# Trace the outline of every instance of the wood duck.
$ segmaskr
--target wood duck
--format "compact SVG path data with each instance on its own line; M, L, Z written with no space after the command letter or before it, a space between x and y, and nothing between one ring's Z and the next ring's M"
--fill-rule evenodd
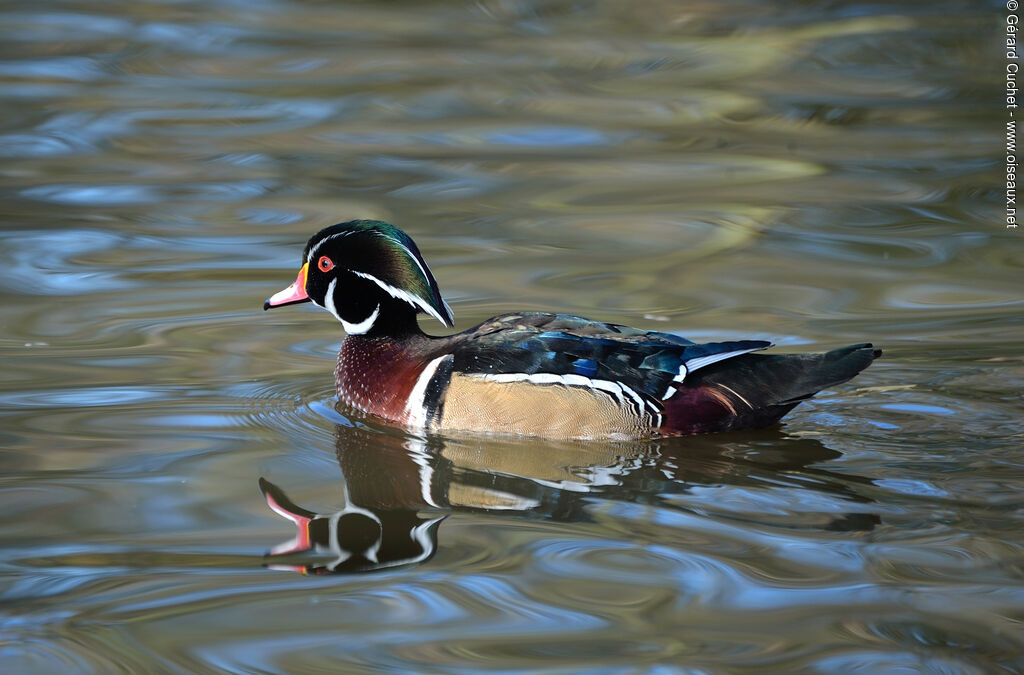
M346 332L335 372L338 397L346 405L421 432L459 431L564 438L645 438L760 428L776 423L787 412L822 389L848 381L882 353L866 342L823 353L766 355L752 353L773 346L769 341L746 340L698 344L672 334L644 330L567 315L533 312L503 314L453 336L429 336L418 327L417 314L425 313L452 328L453 313L442 297L436 281L412 239L398 227L380 220L354 220L324 228L307 242L296 282L265 300L264 309L311 301L337 317Z

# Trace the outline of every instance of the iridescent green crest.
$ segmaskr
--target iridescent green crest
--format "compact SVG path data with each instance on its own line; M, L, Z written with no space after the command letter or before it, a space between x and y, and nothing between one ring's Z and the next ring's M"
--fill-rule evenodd
M328 242L337 242L329 248L342 252L335 264L346 268L359 276L374 282L392 297L402 300L431 315L449 327L454 325L453 314L441 295L437 283L412 239L401 229L387 222L374 220L355 220L331 226L320 231L309 240L303 254L303 261L310 264Z

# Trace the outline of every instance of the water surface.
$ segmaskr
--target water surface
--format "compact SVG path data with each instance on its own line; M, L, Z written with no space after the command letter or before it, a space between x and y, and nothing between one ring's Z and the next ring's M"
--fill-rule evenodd
M59 1L0 9L0 300L2 304L0 425L0 667L6 672L830 672L1017 672L1024 666L1024 537L1020 238L1000 225L1000 6L989 3L724 2L138 3ZM766 338L791 351L821 350L870 339L887 354L859 378L800 407L775 430L643 443L553 443L541 440L420 438L335 409L331 373L341 327L309 306L262 313L262 300L294 279L302 243L318 227L358 216L390 219L416 237L463 329L504 310L563 311L705 339ZM311 541L292 540L303 518L314 520Z

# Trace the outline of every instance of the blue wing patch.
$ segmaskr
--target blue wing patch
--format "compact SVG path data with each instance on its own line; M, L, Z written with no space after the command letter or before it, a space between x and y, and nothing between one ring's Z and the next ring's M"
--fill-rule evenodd
M598 365L596 361L591 359L577 359L573 364L573 372L585 377L593 377L597 372Z
M579 317L538 313L518 313L498 317L480 326L478 333L467 336L472 342L457 350L455 369L461 372L494 375L552 376L557 378L573 375L628 388L642 398L658 401L690 372L730 358L769 347L770 342L754 340L697 344L675 334L640 330L618 325L591 321Z

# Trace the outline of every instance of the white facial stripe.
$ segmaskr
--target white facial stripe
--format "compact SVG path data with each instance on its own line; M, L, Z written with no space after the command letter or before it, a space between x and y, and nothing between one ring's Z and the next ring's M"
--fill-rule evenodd
M425 398L430 381L444 359L454 359L453 355L449 354L439 357L429 362L421 372L410 394L406 407L407 422L412 428L420 429L426 426L426 415Z
M442 317L435 309L420 298L384 282L373 275L358 271L353 270L352 273L359 277L369 280L375 283L392 297L406 302L421 309L445 325L450 325L448 320Z
M424 278L429 281L431 276L415 254L399 240L384 233L379 231L372 231L382 238L387 238L395 243L416 263ZM354 230L350 230L333 234L325 238L316 244L311 250L307 257L307 262L311 263L320 247L326 242L336 238L352 235L359 231Z
M680 364L679 374L674 377L673 381L682 383L685 379L688 373L720 361L742 355L748 353L765 349L774 345L769 344L763 347L758 347L727 352L690 359L684 363Z
M313 247L307 257L307 263L311 263L320 247L325 243L333 239L350 235L354 233L353 231L344 231L342 232L336 233L324 238Z

